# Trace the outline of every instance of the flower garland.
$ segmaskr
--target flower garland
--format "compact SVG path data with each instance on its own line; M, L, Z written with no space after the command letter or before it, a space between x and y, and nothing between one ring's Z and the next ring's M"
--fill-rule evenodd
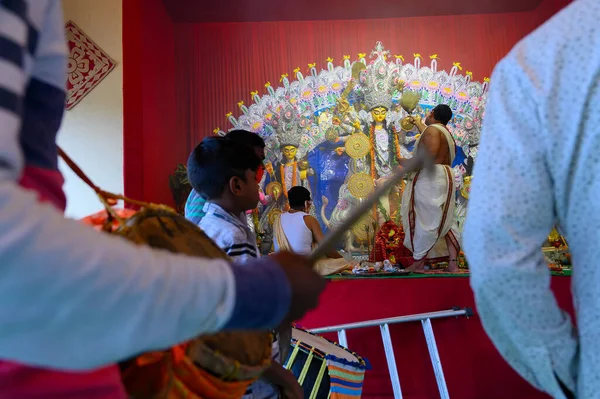
M281 163L280 168L280 173L282 181L281 183L282 185L282 189L287 199L288 195L288 190L286 186L285 171L285 165ZM293 162L292 173L292 185L293 187L297 186L297 162L295 161Z
M370 167L371 176L375 182L376 178L375 157L375 148L376 144L375 137L375 123L373 123L370 128L369 135L369 136L371 143L370 153L371 163L371 169Z
M395 146L397 158L398 161L402 160L403 158L401 154L401 149L399 141L399 135L398 135L396 130L395 127L392 127L392 131L393 133Z
M369 135L371 143L370 153L371 163L371 177L375 182L376 178L375 155L375 144L376 146L375 137L375 123L372 123L371 127L370 125ZM372 211L374 219L377 223L378 219L377 210L377 205L374 205Z
M252 221L254 225L256 234L257 244L260 249L260 246L262 242L262 233L260 230L259 212L258 208L256 208L252 210Z

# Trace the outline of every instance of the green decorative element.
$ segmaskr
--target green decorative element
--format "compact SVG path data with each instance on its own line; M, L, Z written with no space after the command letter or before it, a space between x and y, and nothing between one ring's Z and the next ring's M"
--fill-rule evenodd
M401 219L401 212L399 211L397 212L396 213L396 217L394 223L395 221L396 225L401 227L402 226Z

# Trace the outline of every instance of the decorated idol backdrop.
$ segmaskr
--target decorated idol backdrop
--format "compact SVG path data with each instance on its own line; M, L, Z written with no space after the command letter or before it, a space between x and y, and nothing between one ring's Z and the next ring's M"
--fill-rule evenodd
M386 178L401 159L411 157L414 144L419 135L408 116L424 116L437 104L448 104L455 115L448 126L457 146L457 155L453 166L457 187L456 216L460 231L465 217L473 162L476 158L488 82L472 82L470 72L464 71L460 63L454 62L449 71L439 70L437 55L431 55L429 65L422 65L423 57L415 53L413 62L406 62L402 56L392 55L379 41L369 55L361 53L354 63L346 56L342 65L336 66L329 60L326 70L317 71L314 65L310 65L310 76L305 76L297 69L293 81L283 74L279 88L266 84L266 94L253 93L254 104L249 106L239 103L242 115L237 119L228 114L232 129L243 128L259 134L266 142L266 172L261 184L264 200L249 221L265 242L271 241L273 216L286 210L287 189L300 184L311 191L314 202L311 212L326 229L334 227L366 197L371 194L377 181ZM346 236L343 244L347 250L356 251L366 250L375 232L387 221L394 221L399 227L402 184L379 202Z

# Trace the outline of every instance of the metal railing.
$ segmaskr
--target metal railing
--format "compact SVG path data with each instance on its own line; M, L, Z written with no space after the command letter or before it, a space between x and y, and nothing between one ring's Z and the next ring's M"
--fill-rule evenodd
M402 394L389 326L395 324L421 321L439 392L442 399L449 399L449 395L435 338L433 331L431 320L436 319L454 317L469 317L474 315L473 310L469 308L460 308L456 307L450 310L426 313L373 320L312 329L311 332L317 334L337 332L338 336L338 343L343 347L348 348L346 330L379 326L383 343L394 395L394 399L402 399Z

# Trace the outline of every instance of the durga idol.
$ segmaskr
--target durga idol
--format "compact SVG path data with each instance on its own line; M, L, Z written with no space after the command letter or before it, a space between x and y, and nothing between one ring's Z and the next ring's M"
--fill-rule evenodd
M402 151L405 143L405 137L403 133L396 130L395 125L399 117L398 113L392 111L394 92L399 91L399 73L397 65L385 62L387 53L379 42L376 49L372 55L377 59L360 75L360 82L363 89L365 106L369 113L363 111L359 113L365 124L364 132L370 140L370 172L372 179L376 182L380 182L388 178L396 165L400 162L407 151ZM394 218L399 209L400 198L397 186L389 195L381 199L382 208L389 214L379 223Z
M295 186L302 186L306 188L310 191L310 185L308 180L308 176L314 174L306 160L298 160L298 150L303 132L310 127L310 119L298 114L294 107L290 106L283 110L274 125L281 155L279 163L267 163L266 166L270 181L279 183L281 186L276 188L275 191L281 190L276 197L286 198L288 190ZM267 193L271 194L269 189L267 187Z

